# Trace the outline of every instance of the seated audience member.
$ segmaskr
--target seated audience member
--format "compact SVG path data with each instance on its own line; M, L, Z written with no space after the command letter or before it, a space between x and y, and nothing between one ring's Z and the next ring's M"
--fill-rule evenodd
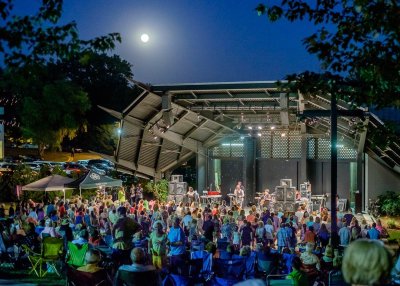
M327 274L332 270L333 270L333 258L334 258L332 246L331 245L327 245L323 256L320 261L321 265L321 271L322 271Z
M305 268L310 268L315 266L318 271L320 268L320 261L318 257L314 254L313 253L314 245L310 243L307 243L305 252L301 254L300 258Z
M119 270L134 272L142 272L156 270L155 266L151 265L146 265L146 255L143 249L138 247L137 247L133 249L132 250L130 256L132 261L132 265L123 265L119 267Z
M294 285L297 286L308 286L308 282L307 275L301 270L302 264L301 259L298 257L294 257L293 261L292 262L292 271L287 277L288 279L292 279L294 281Z
M43 238L47 236L55 237L57 236L55 228L53 226L54 223L53 222L51 219L47 219L45 222L45 227L43 231L41 233L41 238Z
M79 234L78 238L73 240L72 243L75 244L84 245L82 244L88 243L88 241L89 235L87 230L85 229L84 229L80 231Z
M103 268L99 267L98 268L98 264L101 260L101 256L99 251L98 250L90 249L86 252L85 257L85 262L87 264L76 269L79 271L93 273L103 270Z
M392 258L387 248L385 248L383 244L375 240L359 239L350 244L345 251L343 259L342 268L343 276L346 282L352 285L388 285L390 273L392 266Z

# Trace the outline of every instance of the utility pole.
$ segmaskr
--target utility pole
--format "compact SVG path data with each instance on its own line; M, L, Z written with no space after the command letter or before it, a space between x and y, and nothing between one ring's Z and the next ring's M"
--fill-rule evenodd
M335 94L331 94L331 110L304 110L298 114L302 117L330 117L331 125L331 239L332 245L335 249L338 245L339 240L338 240L337 217L337 204L336 200L337 194L337 120L338 116L347 117L359 117L363 119L370 113L361 110L337 110L337 99ZM357 187L360 189L360 186Z

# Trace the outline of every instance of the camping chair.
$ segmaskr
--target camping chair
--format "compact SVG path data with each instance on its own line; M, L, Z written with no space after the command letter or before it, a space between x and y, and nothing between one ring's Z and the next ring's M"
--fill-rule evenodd
M265 277L265 278L273 272L275 267L275 261L272 259L271 258L267 259L268 258L262 255L257 255L256 274L256 275L261 277Z
M25 245L23 247L28 256L28 259L32 265L32 269L30 273L34 272L38 277L44 277L50 271L52 271L60 277L61 276L56 267L56 263L61 259L63 248L63 239L59 239L54 237L46 237L42 243L42 250L40 254L33 251ZM47 268L44 272L43 268L43 264L47 264Z
M268 275L267 278L267 286L294 286L295 284L294 280L286 278L286 275Z
M89 246L88 242L82 245L76 244L71 243L73 242L68 242L67 264L76 267L80 267L84 265L85 265L85 256Z
M189 265L189 276L191 277L194 282L198 282L202 280L208 281L210 279L212 271L212 254L205 251L193 251L195 252L191 252L190 256Z
M246 259L232 259L228 260L220 259L214 259L213 262L213 267L215 275L213 285L233 285L239 282L244 280L246 271Z
M153 270L141 272L134 272L122 270L118 270L115 276L113 285L116 286L144 286L142 285L151 286L157 286L161 285L161 280L159 274L156 270Z
M349 285L344 280L342 272L339 270L333 270L329 272L328 279L328 286L345 286Z
M92 273L87 272L79 271L73 267L67 266L66 285L69 286L77 286L81 285L90 286L106 286L111 285L110 281L108 279L106 270L102 270Z

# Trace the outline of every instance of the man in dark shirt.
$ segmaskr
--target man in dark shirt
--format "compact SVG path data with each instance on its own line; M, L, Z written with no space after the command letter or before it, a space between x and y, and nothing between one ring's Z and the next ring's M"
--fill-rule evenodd
M211 215L207 215L205 218L206 220L204 221L202 229L203 229L205 238L209 241L213 241L214 223L211 219L212 219L212 217Z
M353 216L354 217L352 213L352 211L353 210L349 209L348 213L345 214L344 217L346 220L347 227L348 226L350 226Z
M114 226L112 233L114 240L114 245L118 243L118 249L124 250L133 249L132 238L136 232L141 231L142 227L134 220L126 216L126 211L127 211L125 207L119 207L117 213L118 211L119 218Z

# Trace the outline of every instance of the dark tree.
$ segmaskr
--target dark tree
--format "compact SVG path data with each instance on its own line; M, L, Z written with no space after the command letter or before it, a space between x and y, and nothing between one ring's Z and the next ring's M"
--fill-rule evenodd
M300 88L308 92L333 92L342 98L360 105L365 104L381 107L395 105L400 106L400 3L395 0L359 0L347 1L325 0L313 1L283 0L277 5L261 3L256 9L260 15L265 14L271 22L283 19L293 22L300 21L308 21L314 24L317 30L303 41L308 52L315 55L320 59L325 73L317 74L309 72L289 76L288 79L296 81L295 89Z

